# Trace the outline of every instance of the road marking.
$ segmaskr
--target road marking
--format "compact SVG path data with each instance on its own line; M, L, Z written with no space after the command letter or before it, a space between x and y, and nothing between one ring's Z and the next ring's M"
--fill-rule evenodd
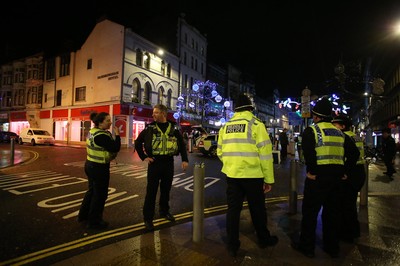
M128 226L115 229L89 236L66 243L62 244L38 251L15 258L2 262L0 262L0 265L8 265L12 264L21 265L35 262L42 259L86 246L103 240L110 239L116 237L145 229L144 223L140 223ZM218 212L227 211L227 205L222 205L204 209L204 214L212 214ZM175 215L175 218L177 221L193 217L193 211ZM288 195L284 197L270 198L265 200L267 203L280 202L288 200ZM165 224L171 222L164 219L158 219L154 221L154 225L157 226ZM244 206L248 206L247 202L248 201L244 202ZM302 199L302 196L299 196L298 199Z

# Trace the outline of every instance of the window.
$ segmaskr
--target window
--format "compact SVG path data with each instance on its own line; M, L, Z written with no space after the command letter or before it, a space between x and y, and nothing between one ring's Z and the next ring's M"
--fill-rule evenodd
M61 106L62 96L62 90L57 90L56 102L56 106Z
M162 60L161 63L161 75L165 75L165 66L166 64L164 60Z
M166 103L167 107L171 108L172 106L172 102L171 104L172 98L172 91L173 90L169 89L167 95L167 101Z
M160 87L158 93L158 104L163 104L164 96L164 88L162 87Z
M44 102L47 103L47 92L44 96Z
M183 60L183 64L186 65L187 65L187 55L185 51L184 53L183 57L184 55Z
M34 86L36 87L28 87L27 92L26 99L26 103L29 104L41 104L42 96L42 87L38 87Z
M10 91L7 91L5 99L5 104L6 102L5 106L7 107L11 107L12 100L12 96Z
M76 88L75 95L75 101L85 101L86 93L86 87L84 86L82 87L80 87Z
M67 76L70 74L70 57L68 53L67 55L60 56L60 77Z
M24 104L24 89L20 89L18 92L19 96L18 94L18 105L23 106Z
M16 68L14 72L14 83L24 83L25 81L25 69L23 68Z
M151 98L152 94L152 90L151 86L149 82L146 82L145 86L144 95L144 104L151 105L152 100Z
M140 83L138 79L136 78L137 79L133 80L132 86L132 90L131 94L132 102L139 103L140 103L141 96L140 93Z
M191 69L194 69L194 58L192 55L191 60Z
M46 65L46 80L51 80L55 79L55 58L50 58L52 59L47 60Z
M138 48L137 50L136 48L136 65L141 66L142 66L143 59L143 55L142 51Z
M150 69L150 55L149 53L145 53L144 58L144 66L146 69Z
M92 69L92 59L88 59L87 64L87 69Z
M170 79L171 75L171 64L168 64L167 67L167 77L169 77Z
M198 62L196 57L195 62L195 69L197 72L198 68Z

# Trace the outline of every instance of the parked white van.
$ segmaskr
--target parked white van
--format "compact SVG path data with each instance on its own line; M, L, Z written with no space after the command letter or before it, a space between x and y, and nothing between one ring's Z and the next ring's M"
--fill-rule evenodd
M19 139L19 144L22 145L25 143L31 143L33 146L37 144L44 144L53 145L55 144L55 140L53 136L46 130L38 128L25 128L20 132Z

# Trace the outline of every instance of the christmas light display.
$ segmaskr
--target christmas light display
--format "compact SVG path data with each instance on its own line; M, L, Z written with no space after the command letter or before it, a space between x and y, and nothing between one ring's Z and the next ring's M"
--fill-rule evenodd
M212 124L216 126L223 125L233 114L230 109L231 103L220 95L217 90L218 84L208 80L204 82L196 80L191 89L187 91L187 94L183 93L178 97L177 106L177 111L173 114L174 118L178 120L182 118L186 120L198 121L202 124Z

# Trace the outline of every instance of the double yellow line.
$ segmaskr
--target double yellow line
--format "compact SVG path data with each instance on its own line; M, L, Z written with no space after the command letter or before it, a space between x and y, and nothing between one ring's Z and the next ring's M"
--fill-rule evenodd
M15 258L6 261L0 262L0 265L22 265L30 263L58 254L75 249L97 242L108 239L127 234L137 231L145 229L144 223L138 223L140 224L133 225L111 230L93 235L45 249L28 254ZM227 205L222 205L205 209L203 214L211 214L226 211L227 209ZM193 211L175 215L176 221L187 219L193 217ZM279 197L266 199L266 203L275 203L289 200L287 196L283 197ZM158 219L154 221L154 225L157 226L165 224L171 222L164 219ZM247 200L243 205L246 207L248 206ZM302 199L302 196L299 196L298 199Z

